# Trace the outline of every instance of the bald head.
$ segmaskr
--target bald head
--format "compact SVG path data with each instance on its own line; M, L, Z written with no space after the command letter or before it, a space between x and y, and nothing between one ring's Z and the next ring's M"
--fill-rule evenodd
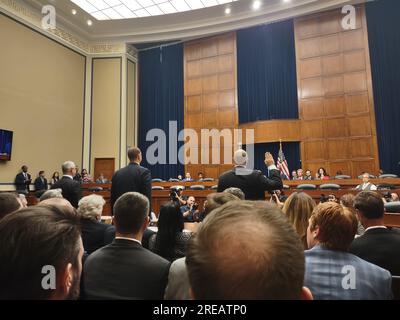
M196 299L299 299L301 294L304 276L304 256L303 247L299 238L282 213L277 207L265 202L232 201L211 212L200 227L196 236L188 245L186 261L191 288Z

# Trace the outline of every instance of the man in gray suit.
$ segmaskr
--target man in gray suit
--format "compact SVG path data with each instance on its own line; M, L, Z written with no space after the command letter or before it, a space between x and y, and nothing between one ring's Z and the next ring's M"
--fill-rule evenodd
M305 285L312 291L315 300L384 300L392 298L391 285L391 276L390 272L366 261L348 252L357 230L357 220L353 212L334 202L327 202L319 205L315 208L309 220L309 225L307 231L307 242L310 250L305 251L306 264Z

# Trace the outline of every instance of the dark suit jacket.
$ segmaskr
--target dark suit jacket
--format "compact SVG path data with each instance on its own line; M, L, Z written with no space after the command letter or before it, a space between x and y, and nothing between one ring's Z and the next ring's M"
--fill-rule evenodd
M35 190L35 191L46 190L47 190L47 179L44 178L43 181L44 179L43 183L40 177L37 177L34 182Z
M350 252L365 260L381 267L391 272L392 275L400 276L400 231L397 229L388 229L378 228L368 230L361 236L354 240L350 248Z
M115 172L112 179L111 196L111 206L113 207L117 199L122 195L127 192L138 192L146 196L151 204L151 175L150 170L134 163L130 163L129 165Z
M224 173L219 177L218 188L218 192L222 192L226 189L231 187L235 187L239 188L244 192L246 200L265 200L265 191L270 190L278 190L283 188L282 180L281 179L279 170L270 170L269 174L269 178L266 178L261 171L257 170L251 170L247 171L251 174L245 175L238 175L238 168L233 169Z
M91 254L87 259L84 266L84 278L85 297L88 299L140 299L149 300L154 299L158 300L163 299L165 288L167 284L170 263L166 260L144 248L138 243L133 241L122 239L115 239L111 244L104 247Z
M16 175L15 180L16 190L19 191L23 191L27 190L29 193L29 185L31 182L31 176L28 172L27 174L27 178L26 180L22 172L21 172Z
M52 185L51 189L55 189L59 188L62 189L62 194L64 198L70 202L73 207L78 208L78 203L81 198L81 187L80 183L68 177L63 176L59 181Z
M86 252L90 254L100 248L111 243L115 237L115 227L92 219L86 218L81 218L81 228L83 245Z

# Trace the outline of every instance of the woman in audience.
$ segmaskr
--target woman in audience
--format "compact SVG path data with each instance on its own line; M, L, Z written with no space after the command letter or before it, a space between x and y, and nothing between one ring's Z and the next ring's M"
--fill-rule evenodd
M82 240L85 251L89 254L102 247L112 242L115 236L115 230L114 226L108 225L101 222L101 215L105 202L102 196L92 194L81 199L78 204L78 212L81 216L81 220Z
M286 215L290 223L294 227L301 239L305 250L307 248L307 229L310 217L313 210L316 205L315 201L307 194L303 192L294 192L289 196L285 202L282 210Z
M172 261L185 256L187 242L191 237L191 233L184 232L184 222L183 217L178 206L172 202L163 205L160 210L158 221L158 230L157 234L153 234L149 240L149 249L167 260Z
M57 171L53 173L51 181L51 184L54 184L60 180L59 173L58 171Z
M329 180L330 178L325 169L326 168L320 167L317 172L316 175L316 179L319 180Z

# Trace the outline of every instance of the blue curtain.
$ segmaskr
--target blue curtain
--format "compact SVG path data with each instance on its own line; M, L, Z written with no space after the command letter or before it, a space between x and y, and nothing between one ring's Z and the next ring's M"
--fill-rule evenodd
M265 152L269 151L277 162L279 147L279 143L259 143L254 145L254 169L260 170L266 175L268 175L268 170L264 163ZM301 168L300 151L300 146L299 142L282 142L282 146L283 152L287 161L290 172L299 168ZM249 159L251 162L251 155L249 152ZM245 145L244 149L248 149Z
M279 119L298 119L297 83L296 70L295 47L293 19L268 25L259 26L237 31L238 108L239 114L239 123L244 123L262 120Z
M168 179L184 173L184 165L177 163L170 163L170 157L178 159L177 152L170 154L169 149L169 144L177 144L177 139L173 136L169 140L169 121L177 121L177 132L183 129L184 121L183 60L183 44L174 45L143 51L139 53L139 145L143 154L143 160L142 165L150 169L152 174L152 178ZM166 158L166 164L150 164L146 156L147 149L156 141L146 141L146 136L149 130L159 128L165 132L167 145L165 154ZM176 147L178 151L183 142ZM160 156L156 151L155 156Z
M399 134L400 112L400 0L380 0L373 2L367 3L366 8L371 63L375 108L379 153L381 168L388 173L400 173L399 160L400 162Z

